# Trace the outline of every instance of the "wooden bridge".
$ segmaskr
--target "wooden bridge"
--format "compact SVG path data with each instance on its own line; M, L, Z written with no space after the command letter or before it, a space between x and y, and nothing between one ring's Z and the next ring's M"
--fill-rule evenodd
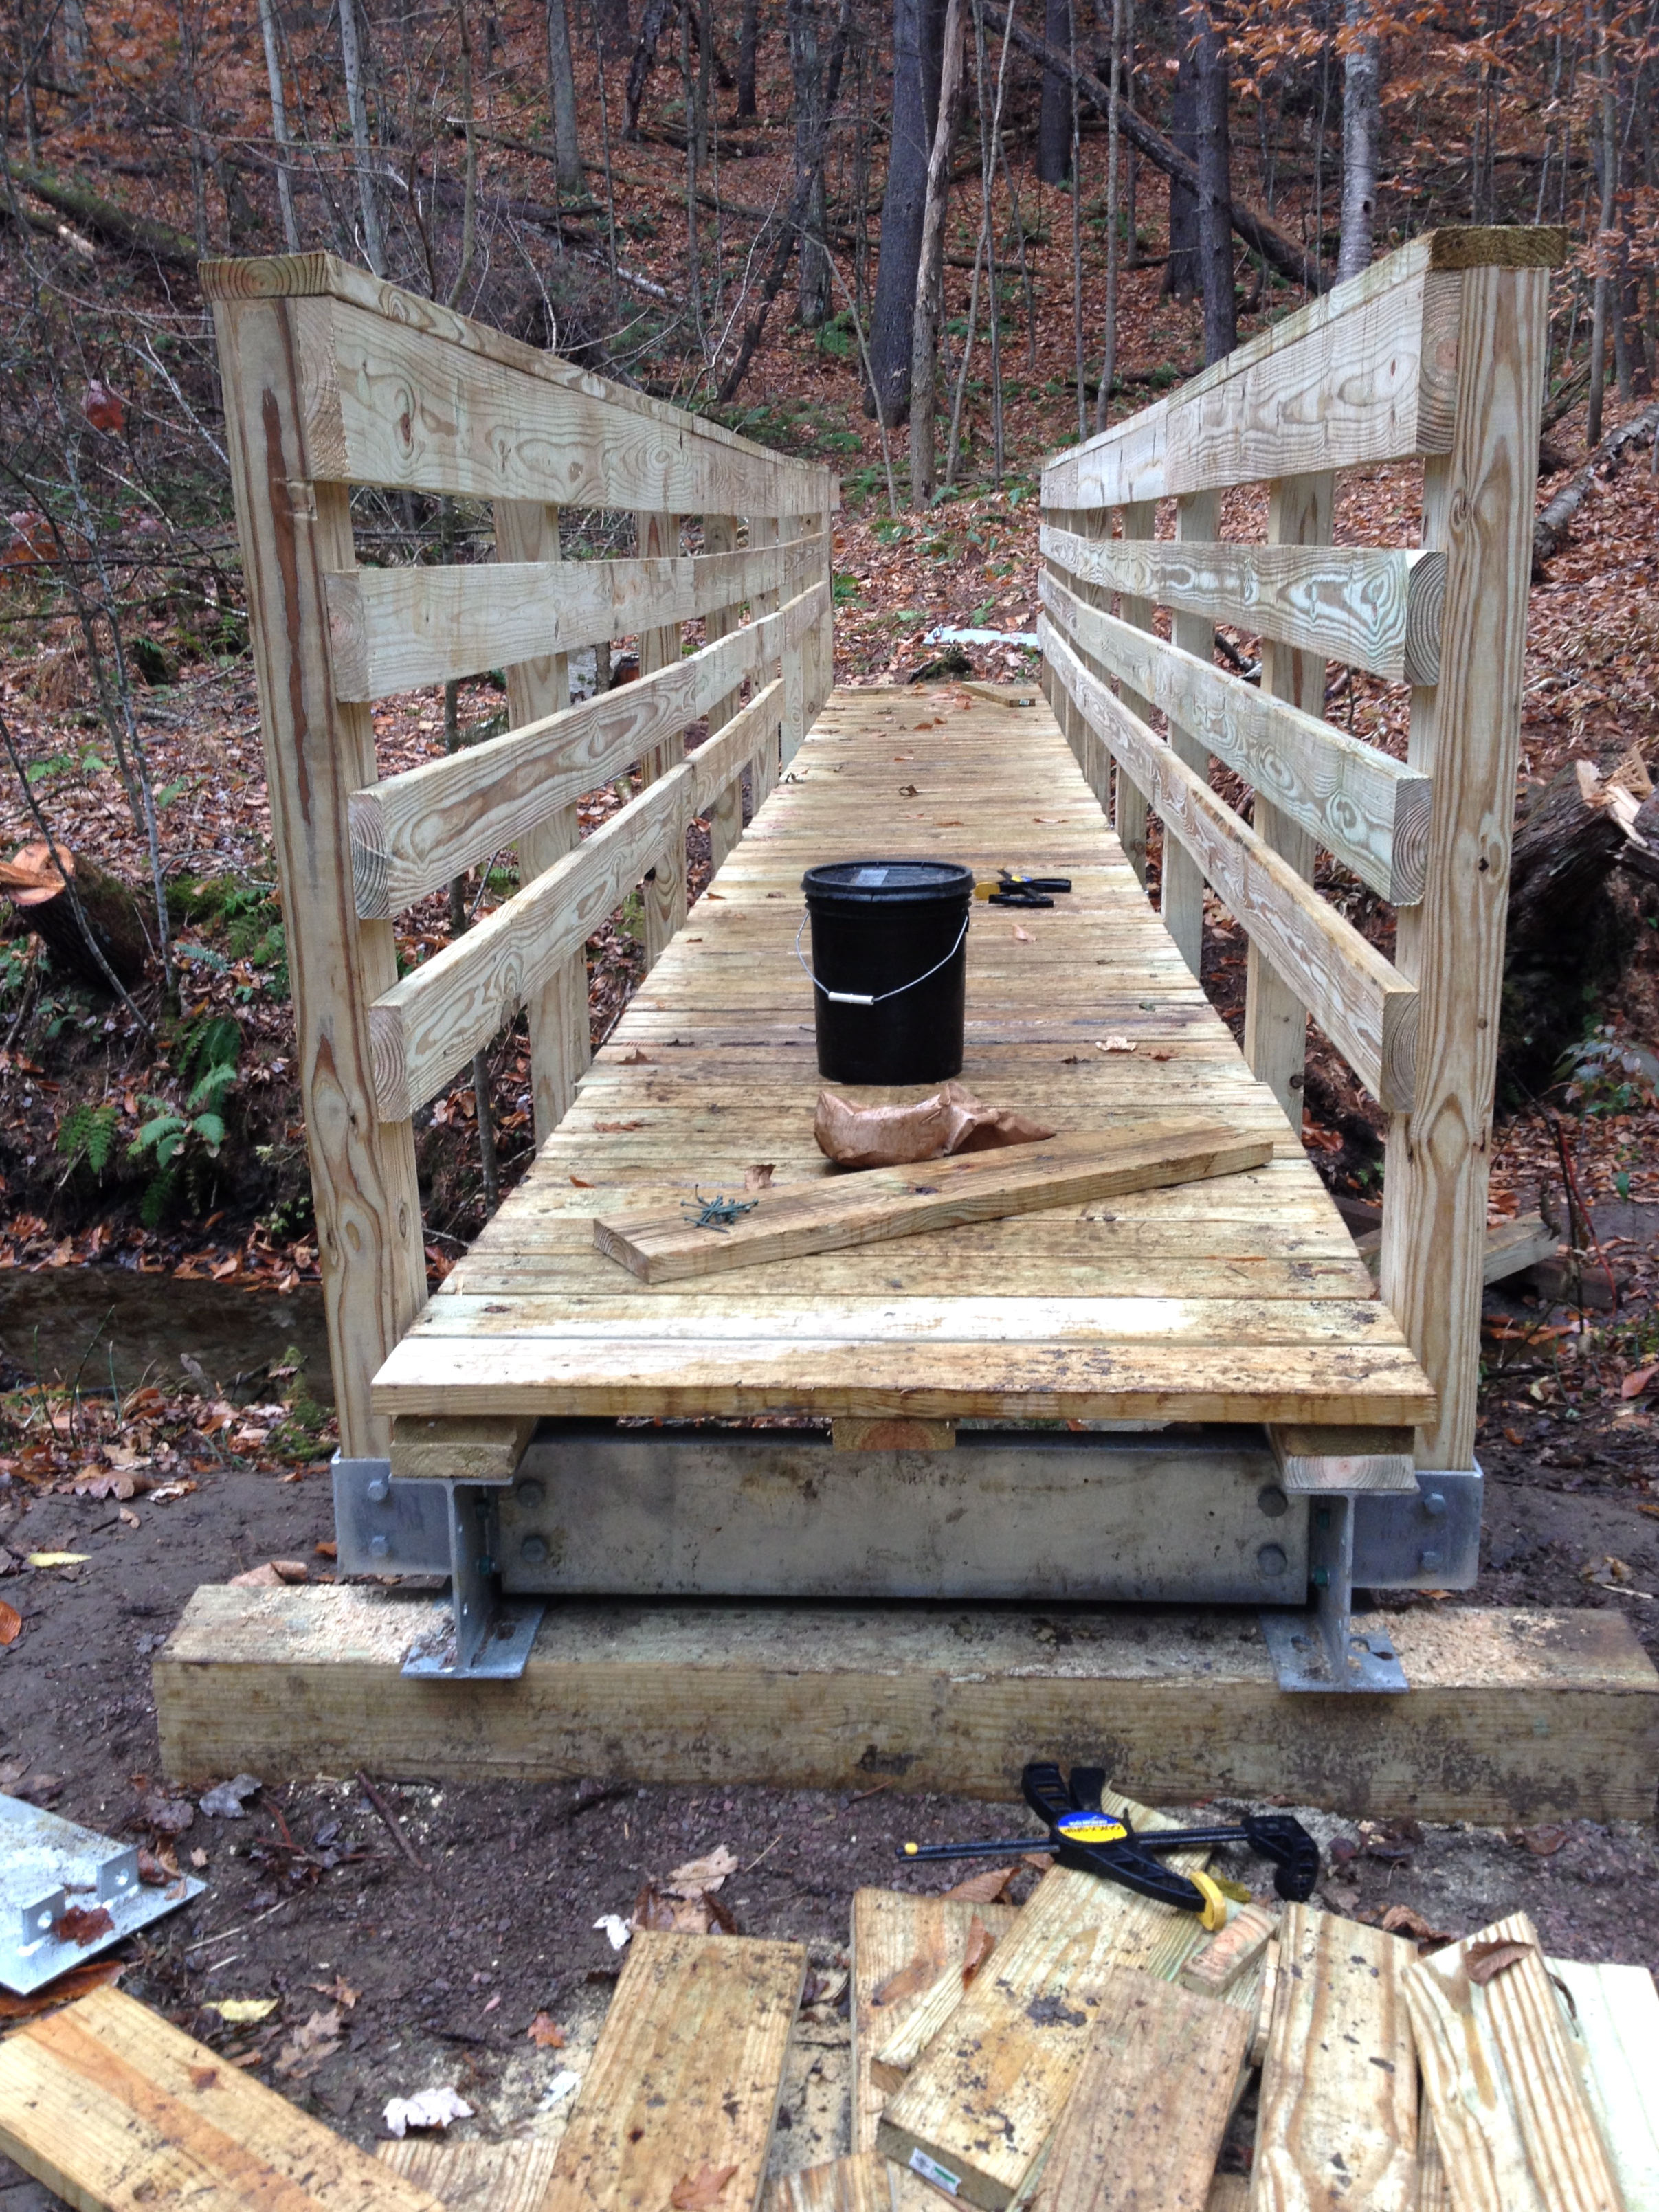
M1611 1613L1513 1616L1431 1607L1356 1617L1352 1589L1449 1589L1474 1581L1481 1509L1474 1437L1486 1180L1548 285L1559 233L1454 230L1425 236L1043 472L1043 686L831 690L831 479L320 257L210 264L265 729L342 1441L335 1486L342 1572L451 1578L449 1606L386 1589L201 1592L156 1668L166 1755L177 1774L391 1759L409 1770L842 1781L859 1774L1002 1795L1036 1750L1097 1755L1146 1797L1252 1790L1493 1820L1545 1810L1647 1815L1659 1766L1659 1678ZM1069 876L1052 911L974 909L963 1081L1066 1130L1156 1130L1197 1110L1258 1141L1259 1166L1206 1181L670 1283L641 1284L594 1247L593 1218L741 1188L765 1166L778 1192L820 1187L812 982L795 957L802 872L819 860L894 852ZM520 1009L530 1024L537 1163L428 1301L411 1120ZM1389 1116L1379 1290L1302 1148L1299 1091L1310 1013ZM494 502L495 563L383 571L354 560L352 484ZM471 750L378 779L372 700L505 666L513 728ZM401 979L390 918L507 847L520 855L517 896ZM1332 545L1336 474L1416 455L1425 469L1420 545ZM641 887L649 974L591 1066L584 945ZM1408 755L1400 762L1322 719L1328 660L1412 685ZM1197 984L1206 884L1249 935L1243 1053ZM1321 849L1396 909L1390 961L1314 888ZM560 562L559 507L634 511L637 557ZM567 655L623 634L641 637L641 680L572 706ZM1267 543L1221 538L1222 491L1269 483ZM1218 620L1264 639L1259 687L1213 665ZM577 800L637 764L639 794L584 840ZM685 835L708 820L716 874L687 914ZM1164 826L1160 908L1144 895L1148 807ZM1218 759L1255 793L1249 823L1210 787ZM702 553L679 555L683 516L701 515ZM683 655L678 624L698 615L709 642Z

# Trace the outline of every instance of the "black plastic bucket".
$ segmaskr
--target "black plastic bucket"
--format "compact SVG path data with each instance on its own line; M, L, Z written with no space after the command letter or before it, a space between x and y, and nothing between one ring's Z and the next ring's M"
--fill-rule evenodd
M868 860L831 863L808 870L802 884L810 918L817 1059L820 1075L841 1083L896 1086L945 1080L960 1073L963 1054L967 927L975 881L970 869L945 861Z

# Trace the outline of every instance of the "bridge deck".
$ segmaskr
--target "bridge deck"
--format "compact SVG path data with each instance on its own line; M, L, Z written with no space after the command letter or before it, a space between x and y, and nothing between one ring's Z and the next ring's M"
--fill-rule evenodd
M1432 1394L1295 1135L1242 1057L1148 903L1046 704L1014 707L963 691L837 690L775 791L640 990L540 1158L380 1372L374 1402L392 1415L821 1413L1408 1424L1431 1413ZM1070 1130L1199 1107L1279 1138L1271 1164L1247 1175L657 1287L644 1286L592 1249L591 1217L740 1186L750 1164L774 1163L776 1187L825 1175L811 1133L817 1091L811 986L793 956L802 872L814 862L866 854L939 855L991 874L1002 864L1071 875L1073 895L1036 914L975 906L969 942L965 1083L988 1101L1022 1107Z

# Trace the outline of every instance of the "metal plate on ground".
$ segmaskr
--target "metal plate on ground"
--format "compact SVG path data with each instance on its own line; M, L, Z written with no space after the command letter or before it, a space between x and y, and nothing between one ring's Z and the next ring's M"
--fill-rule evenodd
M1260 1624L1282 1692L1356 1692L1396 1694L1408 1691L1409 1686L1389 1634L1381 1622L1349 1619L1341 1675L1334 1671L1327 1640L1315 1609L1262 1613Z
M140 1882L137 1850L18 1798L0 1795L0 1984L27 1996L71 1967L84 1963L204 1890L201 1880L182 1875L162 1888Z
M513 1486L496 1493L494 1552L507 1591L618 1595L1089 1600L1298 1603L1306 1591L1308 1515L1304 1501L1287 1501L1260 1428L1218 1427L1116 1434L960 1430L955 1448L932 1451L836 1451L827 1438L799 1432L617 1428L613 1423L545 1422L526 1453Z

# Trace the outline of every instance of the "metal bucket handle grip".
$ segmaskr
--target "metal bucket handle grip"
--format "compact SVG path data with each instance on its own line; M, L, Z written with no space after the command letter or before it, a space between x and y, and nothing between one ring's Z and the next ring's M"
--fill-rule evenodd
M962 945L968 931L971 913L965 915L958 936L947 953L930 969L903 985L873 996L831 991L815 976L801 951L801 940L811 912L804 914L796 936L795 949L797 959L811 981L830 1002L869 1007L882 1003L919 986L949 964Z

